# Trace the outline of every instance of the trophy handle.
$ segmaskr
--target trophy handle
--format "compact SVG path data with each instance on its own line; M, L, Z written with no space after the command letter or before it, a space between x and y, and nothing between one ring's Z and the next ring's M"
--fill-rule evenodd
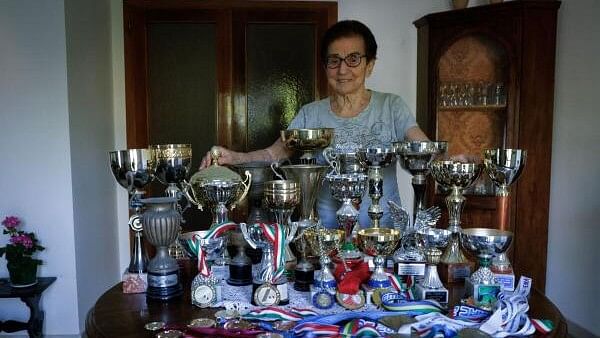
M241 195L231 206L231 210L232 210L246 197L251 185L251 175L250 173L248 170L245 171L246 179L240 183L244 186L244 189Z
M199 201L195 195L195 193L190 183L184 180L183 183L184 190L183 191L188 201L197 206L202 212L203 210L203 205ZM191 195L190 192L190 188L191 190Z
M326 161L332 169L332 172L337 173L339 173L339 170L337 162L335 160L337 159L337 155L332 147L328 147L324 149L322 153Z
M298 222L291 222L289 229L290 230L287 236L286 240L288 243L292 241L297 231L298 227Z
M274 168L279 168L279 163L277 162L272 162L270 166L271 169L276 176L281 180L285 180L285 178Z
M253 241L249 233L248 234L247 224L245 223L239 223L239 226L242 232L244 238L253 249L255 249L257 248L257 244Z

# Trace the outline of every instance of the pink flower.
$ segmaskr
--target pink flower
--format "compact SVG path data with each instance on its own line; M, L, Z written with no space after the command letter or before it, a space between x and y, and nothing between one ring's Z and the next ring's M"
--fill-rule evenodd
M10 238L10 242L14 245L16 245L20 244L29 249L33 247L33 242L31 238L29 236L25 235L18 235Z
M19 218L14 216L8 216L2 221L2 225L3 225L8 229L13 229L20 225L21 222Z

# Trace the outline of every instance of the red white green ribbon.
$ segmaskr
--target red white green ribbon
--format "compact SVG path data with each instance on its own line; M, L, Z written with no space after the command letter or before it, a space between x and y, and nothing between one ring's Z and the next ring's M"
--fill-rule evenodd
M269 307L259 308L256 309L243 316L244 319L250 320L273 321L299 321L303 319L303 316L300 315L291 311L288 311L278 307L270 306Z
M376 323L362 319L354 319L345 324L341 330L341 335L351 337L381 337L381 334L377 331L376 327Z
M293 313L302 317L305 317L316 316L320 314L315 311L310 309L292 307L290 310Z
M552 331L554 327L552 321L549 320L531 319L531 321L536 330L542 334L547 334Z
M321 324L310 322L298 325L294 329L294 337L339 337L339 331L340 329L338 325L328 324Z
M193 238L194 246L196 246L198 254L198 270L201 275L205 277L210 276L211 272L206 262L206 252L204 248L198 242L201 240L208 240L222 236L226 232L237 228L237 224L232 222L226 222L219 224L214 224L206 234L202 236L195 234Z
M273 248L274 264L276 270L270 282L273 283L285 272L285 250L286 230L284 224L275 223L271 224L259 223L259 225L262 230L263 234L268 241L272 243Z

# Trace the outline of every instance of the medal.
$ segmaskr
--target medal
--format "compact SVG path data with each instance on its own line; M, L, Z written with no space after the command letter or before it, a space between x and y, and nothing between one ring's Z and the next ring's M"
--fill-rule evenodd
M276 286L269 283L265 283L257 288L254 294L254 302L259 306L271 306L279 304L281 297L280 293Z
M208 328L215 327L216 325L216 321L208 318L196 318L198 319L193 319L187 326L190 328Z
M158 322L150 322L146 324L144 326L146 330L151 331L157 331L161 329L165 326L165 323L161 321L156 321Z
M192 303L197 306L203 308L209 307L216 302L217 294L215 287L211 285L207 284L199 284L194 287L192 291Z
M336 298L339 304L343 307L347 309L354 310L363 307L366 301L364 293L361 289L358 293L354 294L347 294L336 292Z
M326 309L330 309L334 304L334 295L333 295L329 292L327 290L321 289L313 295L312 299L312 303L316 308L324 310Z

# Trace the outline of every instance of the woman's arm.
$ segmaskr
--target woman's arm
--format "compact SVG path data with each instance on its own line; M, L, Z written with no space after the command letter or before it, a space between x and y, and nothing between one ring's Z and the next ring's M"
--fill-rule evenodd
M266 148L246 153L233 151L221 146L215 146L220 153L219 162L220 165L233 164L238 164L250 162L273 162L288 158L292 154L292 150L287 149L279 137L272 145ZM209 150L203 158L200 165L200 169L208 167L211 163L211 155Z
M428 141L429 139L425 134L418 126L415 126L408 129L405 134L405 139L408 141Z

